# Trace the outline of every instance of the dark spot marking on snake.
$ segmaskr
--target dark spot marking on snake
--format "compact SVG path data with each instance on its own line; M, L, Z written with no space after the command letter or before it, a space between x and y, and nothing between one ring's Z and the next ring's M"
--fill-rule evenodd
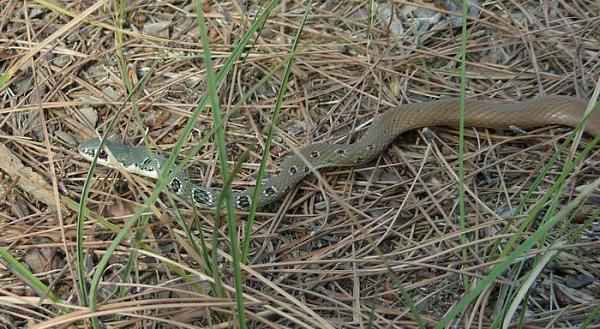
M295 166L291 166L293 167L290 167L289 171L290 175L294 175L297 174L298 170L299 169Z
M277 189L273 186L269 186L264 189L264 194L268 196L270 196L274 195L277 191Z
M236 198L236 204L238 208L246 208L250 207L251 203L251 199L249 196L243 195L238 195Z
M198 205L212 205L212 196L209 191L194 187L193 189L192 187L192 198L194 202Z
M311 170L310 169L307 165L307 167L304 167L304 172L307 173Z
M374 150L375 146L374 144L369 144L367 147L368 150Z
M311 158L315 158L319 156L319 152L315 151L312 151L310 155Z
M346 155L347 151L344 149L336 149L335 151L336 155L340 156L342 157Z
M173 178L170 183L169 185L172 190L177 194L180 194L181 192L182 183L181 182L178 178Z
M103 149L101 149L99 150L99 154L98 158L103 160L107 160L108 156L107 152Z

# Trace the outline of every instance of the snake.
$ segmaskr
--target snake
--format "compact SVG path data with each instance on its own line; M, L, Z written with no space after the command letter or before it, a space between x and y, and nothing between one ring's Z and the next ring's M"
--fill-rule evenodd
M278 200L300 181L314 170L331 167L355 166L369 162L379 156L400 134L413 129L432 126L446 126L455 127L459 124L460 98L447 98L438 100L406 104L391 108L376 117L361 137L355 143L347 144L315 143L299 148L280 163L277 170L261 182L259 198L252 201L256 186L237 191L231 191L236 208L242 210L248 209L254 201L259 209ZM549 125L560 125L574 127L584 118L588 102L575 97L554 95L556 96L542 96L519 102L499 101L490 101L468 98L464 100L464 125L470 127L502 129L521 128L532 128ZM106 140L104 148L100 148L100 139L94 138L78 144L78 151L85 159L92 161L98 152L97 164L113 168L120 164L127 172L155 179L162 175L167 158L142 147L134 147L115 140ZM187 202L201 208L214 209L220 206L222 189L202 186L192 181L184 170L172 174L172 178L168 183L168 188ZM584 128L585 132L592 136L600 135L600 113L593 113Z

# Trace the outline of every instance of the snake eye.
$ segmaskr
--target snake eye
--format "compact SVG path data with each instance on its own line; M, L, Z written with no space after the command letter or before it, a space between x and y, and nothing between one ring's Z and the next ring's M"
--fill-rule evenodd
M99 158L104 159L106 159L108 156L107 152L103 149L99 150Z

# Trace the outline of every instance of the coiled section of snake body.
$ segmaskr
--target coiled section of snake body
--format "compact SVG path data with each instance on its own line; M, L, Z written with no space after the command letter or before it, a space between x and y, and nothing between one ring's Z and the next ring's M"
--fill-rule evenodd
M409 130L426 126L457 126L459 119L459 101L456 97L429 102L409 104L390 109L375 119L362 137L356 143L344 145L319 143L304 146L281 163L279 169L272 175L261 182L261 192L257 207L262 207L276 201L313 170L327 167L350 166L367 162L375 158L399 135ZM588 102L568 96L545 96L518 103L485 101L472 99L465 100L465 126L506 129L511 127L528 128L550 125L562 125L574 127L583 119ZM143 148L129 146L115 141L107 141L106 146L110 151L99 150L99 139L93 139L78 145L78 152L90 161L100 151L98 164L115 167L114 161L119 162L127 171L149 177L155 178L161 174L166 158ZM197 207L215 209L221 193L220 189L204 187L195 183L183 172L178 172L169 184L169 189ZM233 192L236 208L245 210L251 206L254 187L245 190ZM596 113L590 119L585 128L586 132L593 136L600 135L600 114Z

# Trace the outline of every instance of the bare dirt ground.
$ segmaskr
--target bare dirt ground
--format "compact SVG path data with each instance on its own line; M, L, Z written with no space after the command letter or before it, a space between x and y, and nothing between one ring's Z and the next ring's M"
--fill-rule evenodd
M241 326L236 297L231 237L240 245L246 234L250 236L247 262L239 266L246 325L252 328L400 328L450 326L460 328L541 327L600 327L600 253L599 190L590 189L600 176L600 149L587 134L568 142L572 128L553 126L507 131L469 128L464 131L465 211L461 219L458 187L459 137L457 127L433 127L404 134L374 162L357 167L321 171L322 180L310 175L278 202L261 210L249 225L247 212L236 212L237 229L230 237L226 219L163 194L124 234L115 251L108 247L156 185L154 180L99 167L93 173L86 214L78 219L79 203L90 164L76 153L77 143L106 131L109 122L116 118L111 137L138 145L144 135L153 151L168 155L179 138L186 138L179 161L216 126L209 107L199 115L188 138L182 133L209 84L194 4L180 1L145 2L39 1L0 0L0 173L0 328L102 327L225 328ZM294 149L315 142L350 143L358 138L373 117L397 105L460 95L462 22L459 4L452 1L382 1L314 1L300 37L295 39L308 3L291 1L278 2L259 32L252 33L240 59L235 61L217 90L222 113L228 113L241 98L248 96L225 123L225 144L230 168L240 165L231 184L235 190L254 185L284 71L283 67L297 41L297 50L267 160L267 173L275 172L279 158ZM542 95L569 95L589 100L600 79L600 7L597 1L472 1L468 13L465 77L467 97L504 101L519 101ZM227 68L226 61L268 3L252 1L214 1L201 4L207 25L213 65L217 71ZM219 187L223 184L216 143L212 137L192 159L189 171L199 185ZM104 256L108 261L106 269L94 271ZM94 274L99 288L93 295Z

